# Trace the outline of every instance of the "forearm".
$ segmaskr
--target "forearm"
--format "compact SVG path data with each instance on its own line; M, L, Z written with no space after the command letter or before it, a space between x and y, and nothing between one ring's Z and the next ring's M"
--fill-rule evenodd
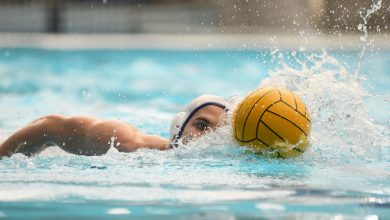
M44 149L44 145L50 142L54 142L54 139L50 140L50 133L45 123L44 117L31 123L16 132L3 142L0 146L0 157L5 156L9 156L15 153L21 153L25 154L29 156L35 153L39 152Z
M50 115L32 122L9 137L4 143L0 145L0 156L9 156L15 153L22 153L29 156L38 153L44 149L49 143L60 147L64 150L71 153L91 155L90 149L85 148L85 127L91 123L90 118L80 117L66 117L58 115Z
M162 150L166 150L171 149L170 146L170 142L169 140L156 135L154 135L142 134L141 136L142 140L141 144L142 143L140 147L144 147L154 149Z

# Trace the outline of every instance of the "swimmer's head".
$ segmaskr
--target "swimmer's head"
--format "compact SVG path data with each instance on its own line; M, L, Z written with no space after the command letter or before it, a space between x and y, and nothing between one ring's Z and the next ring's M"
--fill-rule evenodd
M188 143L189 141L194 139L203 135L208 131L214 130L218 127L224 125L225 122L224 117L226 111L228 111L228 102L224 98L217 96L207 95L203 95L193 100L185 109L184 112L178 113L172 121L170 132L170 138L173 146L177 146L178 140L181 139L184 144Z

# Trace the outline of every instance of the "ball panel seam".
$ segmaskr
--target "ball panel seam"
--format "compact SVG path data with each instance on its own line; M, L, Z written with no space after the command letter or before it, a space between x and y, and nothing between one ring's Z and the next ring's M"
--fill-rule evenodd
M276 90L277 89L272 89L274 90L271 90L267 92L258 99L252 106L244 122L242 130L242 139L244 139L244 133L246 124L251 112L255 107L260 100L268 94ZM257 130L256 128L256 132L257 134ZM264 115L264 112L263 113Z
M276 132L272 129L263 121L261 120L263 119L258 120L272 132L277 136L284 142L286 142L284 138L282 137Z
M309 121L310 124L311 122L311 120L307 117L305 117L307 116L301 113L302 112L297 111L297 109L296 109L287 103L282 100L281 99L282 102L286 104L286 105L294 110L296 110L297 113L304 117L305 119Z
M259 125L261 121L264 125L265 124L262 120L262 118L265 112L272 106L281 101L280 99L279 101L277 101L273 103L265 109L259 118L259 121L257 122L256 131L256 137L257 137ZM280 136L276 134L279 138ZM281 139L284 141L284 140L282 137ZM267 124L266 127L267 127L269 128ZM273 130L271 129L270 129L271 131ZM273 132L275 133L274 130Z
M303 130L303 129L287 118L281 115L269 110L267 110L268 112L275 115L280 117L284 119L296 127L301 131L307 136L309 135Z

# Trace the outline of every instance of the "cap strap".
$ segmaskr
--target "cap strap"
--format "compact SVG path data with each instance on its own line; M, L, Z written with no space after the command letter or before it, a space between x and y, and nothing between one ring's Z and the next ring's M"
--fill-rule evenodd
M211 105L219 107L225 110L228 110L226 106L220 103L216 102L206 102L192 110L180 128L179 132L175 135L173 136L171 144L171 147L177 147L178 143L178 141L182 136L184 130L187 125L193 116L201 109L207 106Z

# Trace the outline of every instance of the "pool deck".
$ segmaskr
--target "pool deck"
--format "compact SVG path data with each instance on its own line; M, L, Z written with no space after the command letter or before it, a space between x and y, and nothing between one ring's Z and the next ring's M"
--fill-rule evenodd
M0 33L0 48L34 48L70 50L74 49L149 49L172 50L212 50L235 49L244 50L274 48L292 50L319 50L323 49L332 50L360 50L364 42L360 40L361 35L343 35L339 36L329 35L288 35L284 34L280 35L264 34L97 34L30 34L8 33ZM390 35L384 34L382 35L370 35L367 41L371 47L378 49L390 49Z

